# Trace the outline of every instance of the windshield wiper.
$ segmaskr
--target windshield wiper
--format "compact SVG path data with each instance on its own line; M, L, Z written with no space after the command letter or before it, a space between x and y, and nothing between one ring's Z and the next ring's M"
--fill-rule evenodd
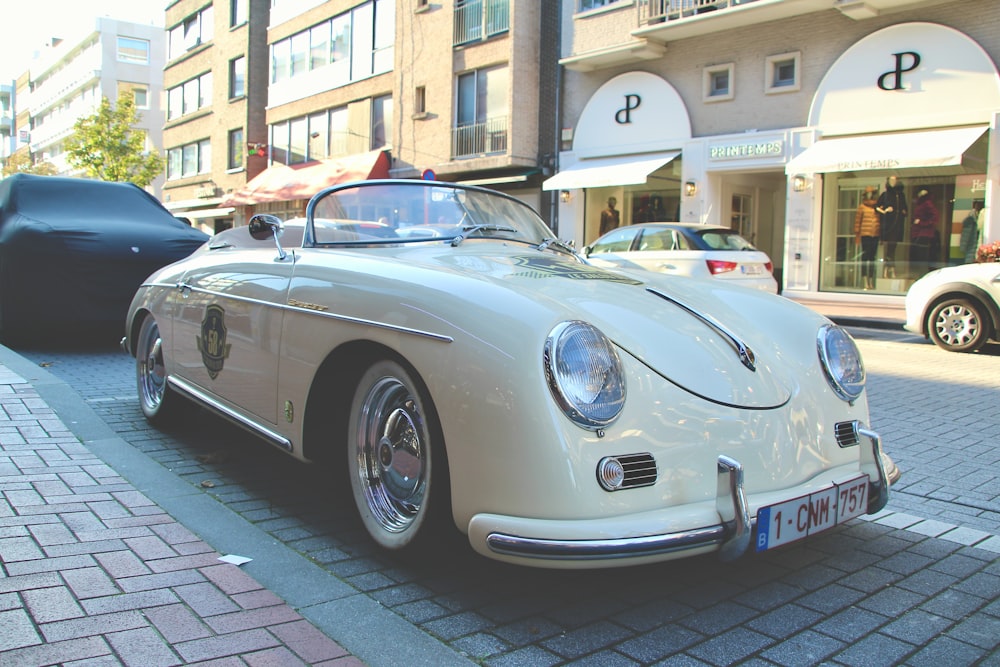
M577 256L577 253L574 247L568 243L557 238L546 238L541 243L536 246L537 250L542 251L551 246L552 247L557 248L567 253Z
M451 244L454 248L461 243L469 236L476 233L485 232L499 232L518 233L517 229L505 226L489 224L478 224L462 227L462 233L451 239Z

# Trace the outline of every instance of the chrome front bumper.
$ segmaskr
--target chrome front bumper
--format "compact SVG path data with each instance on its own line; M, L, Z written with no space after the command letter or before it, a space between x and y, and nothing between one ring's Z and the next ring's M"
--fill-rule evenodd
M609 539L579 539L567 540L534 538L494 532L486 536L486 546L496 554L533 560L590 561L625 559L640 559L687 551L716 549L721 560L732 561L744 555L750 544L757 517L750 517L745 492L743 466L737 461L727 456L719 456L717 463L717 491L716 504L721 523L700 528L663 534ZM887 503L889 486L882 454L881 441L878 434L857 424L856 433L867 440L869 447L861 443L861 470L869 475L868 515L880 511Z

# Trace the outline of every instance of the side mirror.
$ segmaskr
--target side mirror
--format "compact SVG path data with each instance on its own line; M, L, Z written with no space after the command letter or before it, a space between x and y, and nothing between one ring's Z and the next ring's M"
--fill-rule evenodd
M252 216L248 224L248 230L251 237L256 240L265 240L269 238L273 238L278 251L278 261L285 260L287 256L278 239L282 235L284 228L282 220L276 216L269 214L257 214Z

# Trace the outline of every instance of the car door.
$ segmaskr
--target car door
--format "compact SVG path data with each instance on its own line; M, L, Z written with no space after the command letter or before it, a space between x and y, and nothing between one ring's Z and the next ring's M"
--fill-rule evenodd
M185 274L177 289L173 335L173 352L178 374L233 407L273 424L277 421L277 383L280 340L283 312L294 261L293 253L279 261L272 241L270 247L243 249L223 247L208 253Z

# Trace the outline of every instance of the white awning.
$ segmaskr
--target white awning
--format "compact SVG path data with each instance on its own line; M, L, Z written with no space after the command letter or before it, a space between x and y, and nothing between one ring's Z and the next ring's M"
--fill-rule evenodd
M679 156L681 152L663 152L639 155L586 159L566 168L543 182L544 191L645 184L649 174L663 166Z
M234 212L234 207L223 207L221 208L195 209L184 211L172 211L173 215L180 217L184 217L193 220L212 218L225 217L229 216Z
M894 169L961 165L965 151L987 130L984 126L900 133L880 134L822 139L788 162L785 169L787 174Z

